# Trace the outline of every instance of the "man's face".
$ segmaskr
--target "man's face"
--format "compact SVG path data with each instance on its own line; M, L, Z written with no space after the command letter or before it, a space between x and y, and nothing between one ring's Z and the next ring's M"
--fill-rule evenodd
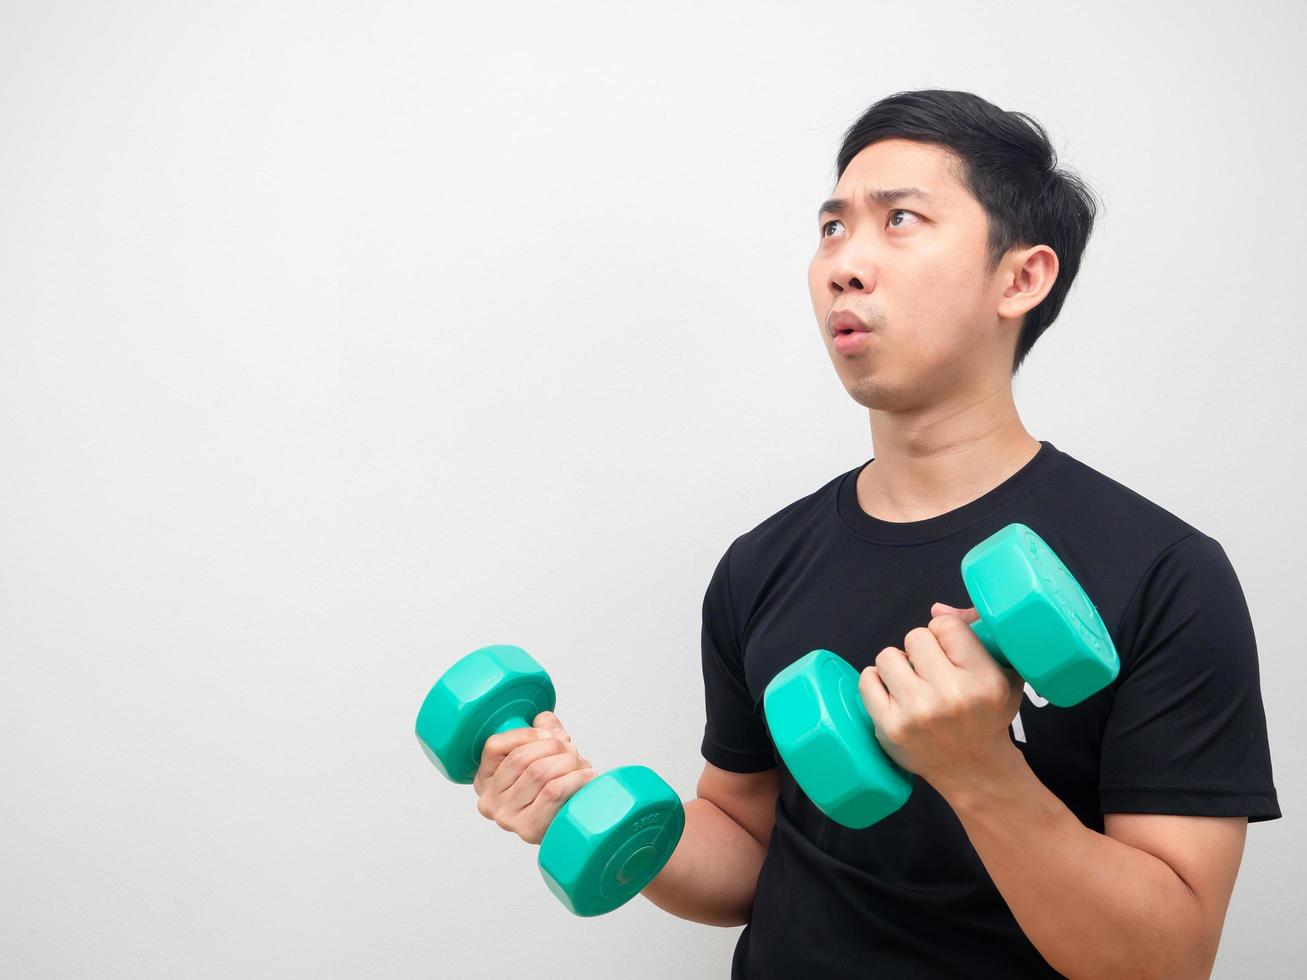
M1010 378L1010 363L1016 340L1013 321L1000 321L995 310L1002 297L1002 267L990 278L985 277L987 217L979 202L964 188L952 168L959 165L948 149L895 138L874 143L855 155L830 196L847 202L841 210L823 212L817 219L818 246L809 266L809 287L820 333L843 384L855 400L868 408L901 411L925 407L962 392ZM831 316L848 310L871 328L858 348L841 352L832 333ZM914 187L928 194L878 202L866 199L867 191Z

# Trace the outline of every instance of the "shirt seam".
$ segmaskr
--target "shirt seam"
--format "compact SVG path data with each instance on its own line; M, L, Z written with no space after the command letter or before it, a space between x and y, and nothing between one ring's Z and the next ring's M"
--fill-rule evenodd
M728 547L725 559L725 573L724 578L727 596L727 608L730 619L729 632L732 645L738 657L742 683L744 680L744 651L736 621L736 612L731 583L730 560L731 553L739 539L737 537ZM747 681L745 685L747 691Z
M766 747L754 749L740 749L727 746L711 736L706 734L704 741L710 745L726 754L747 757L762 757L771 758L773 754L772 750Z
M1134 604L1150 574L1162 558L1185 541L1200 533L1197 529L1193 529L1161 550L1148 565L1141 575L1124 606L1113 634L1119 638L1124 624Z
M750 698L754 714L761 717L762 696L755 697L749 687L745 664L745 647L742 634L737 628L737 618L731 582L730 556L740 538L736 538L728 547L725 558L725 570L724 579L727 596L727 608L730 619L729 634L732 646L736 654L740 672L739 680Z
M896 542L869 536L851 525L841 510L839 504L839 495L842 482L836 482L834 498L834 507L838 521L847 531L861 541L885 547L908 548L931 544L957 535L967 530L1012 506L1023 501L1036 491L1063 462L1063 459L1053 459L1042 472L1032 476L1030 485L1019 495L1001 503L966 524L948 531L941 532L935 537Z
M1110 790L1117 791L1121 790L1163 793L1205 793L1217 795L1239 796L1248 795L1271 795L1275 793L1275 788L1270 786L1236 788L1205 786L1158 786L1135 784L1100 784L1099 792Z

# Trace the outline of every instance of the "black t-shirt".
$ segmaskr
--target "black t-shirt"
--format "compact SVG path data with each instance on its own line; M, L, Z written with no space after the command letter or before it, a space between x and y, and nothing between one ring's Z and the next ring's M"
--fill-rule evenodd
M781 510L732 542L716 566L703 602L702 657L707 712L702 754L714 766L742 773L779 767L781 782L772 835L757 885L751 919L738 940L731 978L855 977L918 978L1058 976L1022 932L950 807L927 782L916 776L905 806L867 829L848 829L830 820L806 798L784 766L765 725L761 697L776 673L814 648L832 649L861 671L884 646L901 646L907 632L930 621L933 601L970 608L959 562L971 547L1014 520L1028 525L1047 542L1085 590L1109 630L1121 658L1121 673L1111 685L1072 708L1045 705L1029 686L1009 733L1036 775L1086 826L1102 833L1104 812L1239 816L1258 822L1281 816L1273 781L1254 634L1242 589L1222 545L1147 499L1044 442L1024 468L975 501L933 518L903 523L883 521L864 512L855 497L858 466Z

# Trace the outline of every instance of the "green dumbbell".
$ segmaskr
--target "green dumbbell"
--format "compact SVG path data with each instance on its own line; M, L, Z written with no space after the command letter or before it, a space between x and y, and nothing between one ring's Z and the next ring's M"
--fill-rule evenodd
M970 627L999 665L1015 670L1039 694L1057 706L1073 706L1108 685L1119 674L1119 655L1094 605L1049 546L1028 526L1013 522L976 545L962 559L960 572L980 619ZM911 776L882 750L858 690L859 672L834 652L818 648L779 672L764 691L764 710L773 741L797 783L819 809L836 822L851 828L867 827L900 808L911 794Z
M570 911L579 916L595 916L614 910L633 898L660 872L673 853L684 829L685 816L678 794L659 775L644 766L632 765L610 770L589 781L563 804L541 839L537 863L548 887ZM529 728L535 715L555 708L555 690L545 670L519 646L491 644L463 657L441 676L423 701L417 718L416 733L423 751L445 777L457 783L473 783L486 740L492 735L518 728Z

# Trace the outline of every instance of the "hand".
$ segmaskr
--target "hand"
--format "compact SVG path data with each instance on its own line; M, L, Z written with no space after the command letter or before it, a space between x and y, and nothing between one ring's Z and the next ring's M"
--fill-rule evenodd
M589 761L581 757L555 714L543 711L533 719L533 727L514 729L489 737L484 744L480 766L472 784L478 797L477 810L504 829L516 833L528 843L539 844L547 828L562 805L596 774Z
M905 636L904 648L885 647L861 674L858 687L864 704L873 721L877 740L895 762L922 777L942 793L945 787L979 784L1003 769L1015 749L1006 730L1018 711L1025 683L1015 671L1000 667L968 625L980 618L974 607L964 610L935 602L930 625L913 629Z

